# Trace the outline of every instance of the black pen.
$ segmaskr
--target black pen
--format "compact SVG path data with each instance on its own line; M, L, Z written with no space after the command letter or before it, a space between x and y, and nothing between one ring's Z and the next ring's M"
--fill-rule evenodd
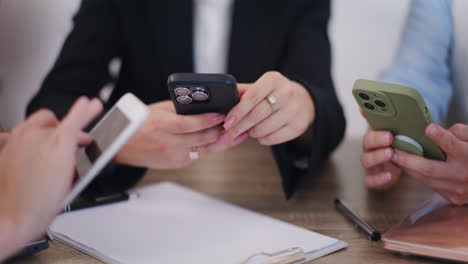
M93 200L81 200L74 202L69 205L65 207L62 213L67 213L73 211L90 208L115 203L126 201L128 201L130 197L127 193L119 193L119 194L103 197L97 198Z
M339 199L335 199L335 206L338 211L346 216L357 228L360 231L369 239L373 241L379 241L381 238L381 234L370 226L364 219L357 214L353 212L347 204Z

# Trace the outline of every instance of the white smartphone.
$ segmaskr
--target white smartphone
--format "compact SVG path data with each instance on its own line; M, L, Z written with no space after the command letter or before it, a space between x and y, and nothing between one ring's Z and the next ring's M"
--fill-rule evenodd
M93 143L85 148L79 149L77 153L77 163L76 168L78 177L74 184L70 193L65 199L64 206L69 205L91 182L105 167L115 156L118 152L136 132L146 120L149 114L149 108L131 93L127 93L117 102L95 126L90 133L94 139Z

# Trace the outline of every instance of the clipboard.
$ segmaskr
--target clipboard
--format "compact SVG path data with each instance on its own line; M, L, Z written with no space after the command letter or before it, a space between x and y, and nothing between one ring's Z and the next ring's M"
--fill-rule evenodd
M120 264L135 263L141 264L152 263L257 264L280 264L305 263L346 247L346 243L276 219L271 217L259 214L202 194L170 182L164 182L131 191L131 199L126 202L82 210L59 216L51 226L49 234L53 239L58 240L106 263L116 263Z

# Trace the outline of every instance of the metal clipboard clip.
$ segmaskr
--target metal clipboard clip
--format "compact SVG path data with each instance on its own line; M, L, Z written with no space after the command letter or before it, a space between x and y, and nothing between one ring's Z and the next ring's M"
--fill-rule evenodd
M272 253L267 253L263 252L254 254L249 257L244 261L239 264L293 264L302 261L306 260L305 254L302 248L295 247Z

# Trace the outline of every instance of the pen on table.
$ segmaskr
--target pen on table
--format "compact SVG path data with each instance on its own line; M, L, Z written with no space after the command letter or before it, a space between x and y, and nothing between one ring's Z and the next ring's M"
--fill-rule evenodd
M97 198L93 200L81 200L74 202L69 205L65 207L62 213L67 213L73 211L89 208L105 205L106 205L119 202L128 201L130 197L128 193L119 193L119 194L103 197Z
M361 217L357 214L353 212L349 206L344 202L339 199L335 199L335 206L338 211L344 215L355 225L357 229L363 233L367 238L373 241L379 241L381 238L381 234L373 228Z

